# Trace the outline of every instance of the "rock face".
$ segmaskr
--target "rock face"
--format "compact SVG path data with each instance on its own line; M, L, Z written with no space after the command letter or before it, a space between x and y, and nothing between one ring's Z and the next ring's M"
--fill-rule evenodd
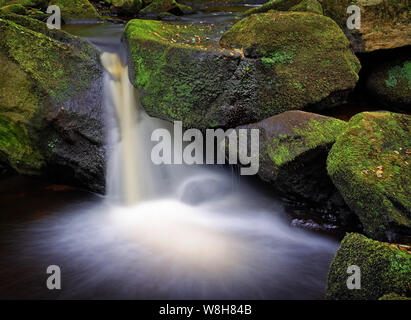
M411 171L410 167L411 159L411 116L386 112L380 113L370 113L366 112L355 115L349 122L347 129L338 137L329 154L327 162L327 168L329 175L349 206L359 217L367 234L375 239L384 240L393 240L398 236L411 234L411 203L409 195L411 188Z
M391 105L404 110L410 111L411 103L411 60L408 54L408 57L405 56L382 62L371 71L366 81L366 86L370 93L383 104Z
M19 173L34 175L45 175L60 182L82 186L94 191L104 191L104 182L103 113L101 92L102 88L102 70L98 63L98 52L87 43L60 30L49 30L45 24L36 20L9 14L6 21L5 16L0 16L0 29L2 36L0 40L0 72L2 76L0 80L0 162L6 163Z
M369 239L362 235L349 232L343 240L330 266L328 277L327 293L326 294L327 299L343 300L352 299L364 299L375 300L386 294L395 294L400 295L408 293L411 280L411 254L410 247L385 243L376 241ZM352 265L360 266L361 278L361 289L347 289L347 279L351 275L347 273L347 268Z
M326 160L328 152L337 137L346 128L346 123L340 120L307 112L297 111L288 111L256 123L236 128L260 129L259 152L259 159L260 163L258 175L263 181L269 183L271 187L285 197L294 201L308 203L326 213L332 213L338 224L347 224L350 212L327 174L326 167ZM247 139L249 144L251 139ZM250 145L247 150L251 150Z
M56 5L60 7L61 11L61 17L63 21L67 24L75 22L92 23L101 20L101 19L98 13L91 3L87 0L51 0L48 5Z
M186 127L206 128L211 127L235 127L242 124L255 122L291 109L315 108L328 107L343 101L347 92L354 88L358 79L359 61L350 50L348 41L338 26L329 18L310 13L290 12L271 12L263 14L253 15L237 23L221 37L219 44L214 41L219 38L219 32L210 26L182 26L164 22L137 20L130 21L126 27L125 32L131 63L131 81L140 91L142 105L150 115L169 120L181 120Z
M343 28L351 42L355 51L360 52L369 52L382 49L390 49L405 46L411 44L411 18L410 16L411 8L409 0L322 0L322 5L324 10L324 14L332 18ZM347 14L347 8L351 5L358 5L361 11L361 25L360 30L348 30L346 25L349 14Z

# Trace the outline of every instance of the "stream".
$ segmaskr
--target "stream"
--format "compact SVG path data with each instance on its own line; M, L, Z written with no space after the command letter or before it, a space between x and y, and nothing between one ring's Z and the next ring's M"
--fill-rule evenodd
M0 298L58 299L324 299L328 267L338 246L337 240L328 236L293 227L281 201L260 191L249 182L222 166L153 165L150 158L150 151L154 144L149 138L155 128L171 128L172 124L148 116L138 105L138 97L132 85L123 81L127 71L120 43L123 25L101 24L84 26L70 26L65 29L88 40L106 54L102 64L111 72L105 75L105 94L108 128L107 139L110 152L107 175L107 196L99 196L68 187L52 185L21 177L14 177L0 182L0 202L2 214L0 220ZM60 266L62 275L62 289L50 291L46 288L47 268L50 264ZM207 20L212 12L195 19Z

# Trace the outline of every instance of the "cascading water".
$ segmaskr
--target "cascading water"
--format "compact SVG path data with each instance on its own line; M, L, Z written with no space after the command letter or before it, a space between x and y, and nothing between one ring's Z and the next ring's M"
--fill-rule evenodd
M15 281L21 281L22 292L30 292L35 298L48 297L54 293L35 285L29 290L26 283L44 283L44 265L59 265L63 271L63 289L57 294L62 298L160 298L256 299L260 298L297 299L324 298L327 268L339 243L326 237L291 227L281 205L238 179L232 189L232 174L223 168L202 166L172 165L155 166L149 158L153 144L150 139L152 131L157 128L171 129L171 123L148 117L138 105L134 90L128 79L127 67L123 67L118 56L111 53L104 53L101 60L107 71L105 89L108 112L108 129L110 156L107 175L108 195L104 198L70 203L70 207L57 210L51 215L34 221L19 229L19 258L12 264L37 270L34 275L20 277Z

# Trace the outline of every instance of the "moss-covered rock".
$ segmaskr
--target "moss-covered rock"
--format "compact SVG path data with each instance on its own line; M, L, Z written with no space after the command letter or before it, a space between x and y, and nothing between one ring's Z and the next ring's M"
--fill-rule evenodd
M67 24L75 22L80 22L87 23L99 21L102 19L91 3L87 0L51 0L48 5L56 5L60 7L61 11L61 17L63 21Z
M327 162L328 172L336 186L340 191L348 205L353 209L360 219L367 234L375 239L384 240L394 240L397 236L411 234L411 203L409 195L411 188L411 135L410 131L411 123L411 116L386 112L378 113L370 113L366 112L355 115L349 122L347 129L340 135L330 151Z
M99 53L87 43L65 33L60 30L49 30L45 24L36 20L10 14L6 16L14 21L4 19L4 15L0 15L0 72L2 76L0 80L0 162L6 163L20 173L34 175L47 175L57 180L84 186L95 191L102 191L104 187L104 162L102 104L101 98L102 82L102 71L97 61ZM40 30L47 30L44 35Z
M401 58L394 58L391 60L382 62L382 63L374 68L367 77L366 84L367 88L371 94L375 97L382 103L400 108L406 110L411 111L411 59L409 55Z
M147 16L157 16L161 13L167 12L172 14L179 15L188 14L194 12L194 11L191 7L187 5L181 4L174 0L153 0L150 4L143 9L142 9L140 13Z
M326 161L329 150L339 134L346 128L346 122L333 118L301 111L288 111L266 119L259 122L240 127L236 129L259 129L260 134L259 141L259 167L258 176L264 181L270 184L275 191L288 199L305 204L309 203L311 208L315 208L319 218L330 219L339 224L348 224L350 210L345 204L326 172ZM248 139L248 152L250 152L250 139ZM230 151L226 145L227 158ZM247 147L240 144L240 148ZM320 213L324 213L321 218Z
M356 52L368 52L383 49L388 49L411 45L411 36L409 31L411 28L411 17L410 19L411 6L409 0L322 0L322 5L324 10L324 14L332 18L342 27L349 38ZM349 5L356 5L360 7L361 13L361 25L360 30L348 30L346 26L347 20L350 15L346 12Z
M229 81L236 69L238 63L239 55L233 56L221 51L207 38L212 36L212 26L179 25L160 21L140 20L132 20L126 25L125 34L128 43L131 66L131 81L140 91L140 99L143 106L150 115L169 120L182 120L186 127L205 128L224 120L224 115L218 116L219 110L212 106L218 98L224 91L225 83Z
M224 47L234 49L242 49L246 58L252 58L257 60L250 73L258 73L261 87L255 89L259 94L258 99L261 105L270 110L271 114L279 113L290 109L301 109L308 105L314 105L323 101L322 105L328 107L343 100L343 92L347 92L354 88L358 80L358 73L360 69L360 63L350 49L347 39L335 23L329 18L312 13L304 12L281 12L272 11L262 14L254 14L247 18L238 22L220 38L220 44Z
M15 5L20 5L25 7L26 8L35 8L45 11L48 5L49 0L6 0L5 2L4 0L2 6Z
M400 295L410 293L411 277L411 251L405 246L390 244L371 240L361 234L350 233L345 236L340 247L331 263L328 275L328 281L326 299L345 300L349 299L355 300L360 299L375 300L386 294L393 293ZM361 289L347 289L347 280L350 275L346 271L351 264L360 267L361 279Z
M127 16L133 16L137 14L143 7L144 3L143 4L143 0L110 0L110 6L111 4L110 10L119 14Z
M133 20L128 23L125 30L125 37L128 43L132 70L131 79L134 85L140 90L142 104L150 115L169 120L182 120L185 125L199 128L216 127L233 127L243 124L255 122L291 109L302 109L306 107L329 107L344 100L345 94L355 87L360 67L359 62L348 47L348 41L338 26L329 18L311 13L289 12L285 13L272 12L264 14L253 15L239 22L223 35L219 43L220 31L215 26L207 25L200 26L175 24L155 21Z
M247 17L253 14L262 13L263 13L267 12L271 10L284 11L291 9L291 8L300 4L301 0L272 0L258 7L250 9L240 14L239 17Z
M306 11L315 13L319 14L323 14L323 12L322 5L316 0L303 0L298 4L290 8L290 11Z

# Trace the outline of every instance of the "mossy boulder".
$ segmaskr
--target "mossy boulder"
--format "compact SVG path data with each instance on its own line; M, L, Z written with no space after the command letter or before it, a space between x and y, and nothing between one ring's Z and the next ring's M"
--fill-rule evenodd
M405 294L409 296L411 283L411 252L408 246L395 245L372 240L362 235L354 233L348 233L343 240L331 263L328 275L328 282L326 295L326 299L341 300L375 300L386 294L396 294L401 295ZM348 289L347 284L347 280L350 275L346 272L350 265L355 265L360 268L361 280L361 289Z
M343 196L346 202L358 216L362 223L366 234L378 240L394 240L403 235L411 235L411 201L409 194L411 187L411 135L410 131L411 123L411 117L407 115L385 112L366 112L355 115L349 122L347 129L340 135L330 151L327 161L327 170L332 180Z
M128 23L125 30L125 37L128 44L131 64L131 81L140 91L142 104L150 115L169 120L182 120L187 127L205 128L210 127L235 127L239 125L258 121L291 109L316 108L330 107L343 101L347 93L354 88L357 81L360 64L349 48L348 41L338 26L329 18L311 13L289 12L272 12L264 14L253 15L237 23L219 39L222 32L214 25L184 25L155 21L133 20Z
M153 0L150 4L139 12L143 15L154 17L152 16L157 16L161 13L168 12L176 15L180 15L192 13L195 11L188 5L181 4L174 0Z
M411 103L411 59L409 55L407 56L396 58L386 61L384 61L373 69L367 77L366 86L369 91L379 102L389 106L394 106L400 109L410 111Z
M330 219L339 224L349 224L350 212L327 174L326 161L329 150L339 135L346 128L346 122L333 118L311 113L296 110L284 112L280 114L249 125L237 127L236 129L259 129L259 167L258 176L270 185L272 189L287 199L300 203L309 204L310 208L315 208L319 218ZM248 139L248 153L251 149L250 144L252 139ZM227 157L229 157L229 151L227 147ZM240 148L245 148L245 145L240 145Z
M342 27L349 38L356 52L369 52L382 49L390 49L410 45L411 41L410 28L411 30L411 16L410 18L411 6L409 0L322 0L322 5L324 10L324 14L332 18ZM352 14L347 14L347 8L351 5L357 5L361 11L361 25L360 30L348 30L346 25L348 17Z
M129 16L133 16L135 15L143 8L144 4L143 0L110 0L110 6L111 4L110 10L117 13L121 15Z
M94 191L104 191L104 159L103 114L101 93L102 87L102 70L98 62L98 51L85 42L60 30L49 30L44 22L9 14L5 20L4 15L0 15L0 72L2 76L0 80L0 162L5 163L19 173L31 175L44 175L57 181L82 186Z
M218 37L211 26L183 25L160 21L140 20L130 20L125 29L125 36L129 48L130 72L131 82L140 90L140 99L143 106L150 115L169 120L182 120L186 127L205 128L224 121L223 112L214 107L219 96L224 93L225 85L230 79L237 68L239 57L238 52L235 57L222 50L210 40L213 36Z
M87 0L51 0L48 5L56 5L60 7L61 11L61 17L64 23L68 24L73 23L91 23L102 20L97 11L91 3Z
M283 11L287 11L293 7L299 5L301 2L301 0L272 0L258 7L250 9L244 12L239 15L240 18L247 17L253 14L261 13L265 13L271 10Z

